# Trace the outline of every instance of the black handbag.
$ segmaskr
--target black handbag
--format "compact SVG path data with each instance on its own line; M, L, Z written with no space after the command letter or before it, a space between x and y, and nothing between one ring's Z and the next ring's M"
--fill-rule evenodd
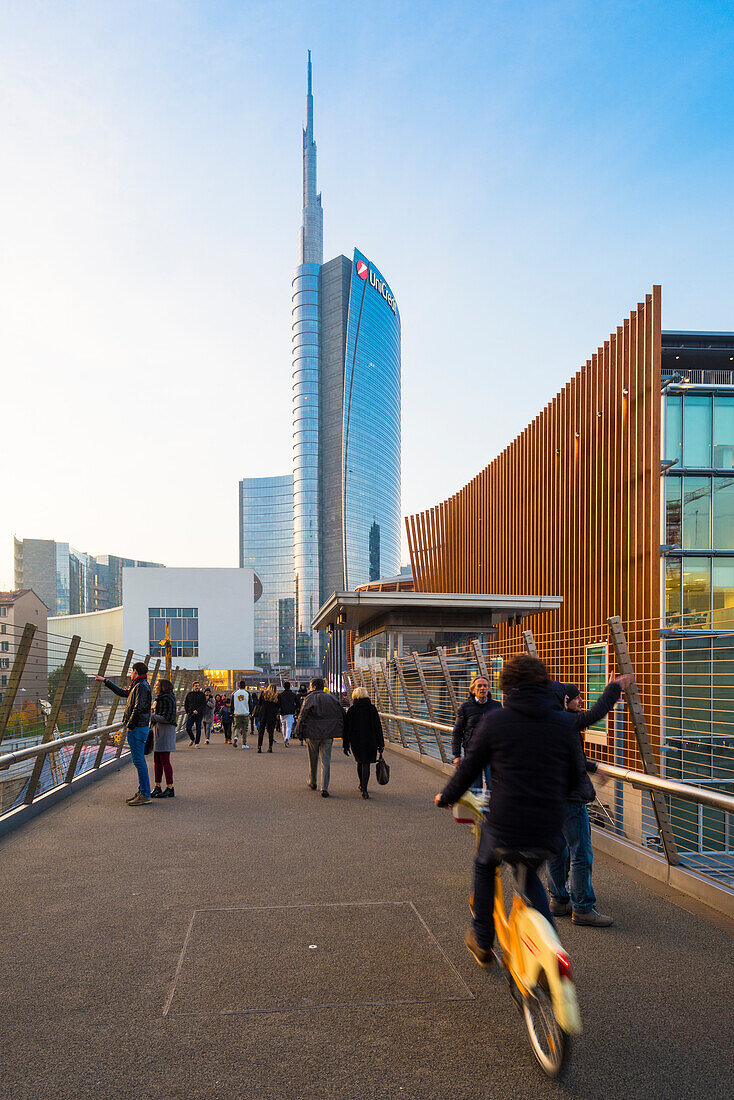
M154 730L151 726L145 743L144 750L144 755L149 755L153 748L154 742Z
M382 752L380 752L376 765L376 777L378 785L388 785L390 774L390 767L384 759Z

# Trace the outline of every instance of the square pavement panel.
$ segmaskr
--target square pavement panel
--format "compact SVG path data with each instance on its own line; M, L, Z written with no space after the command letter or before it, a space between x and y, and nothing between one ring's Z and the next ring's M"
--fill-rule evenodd
M377 1006L475 999L411 902L379 902L199 910L194 912L182 950L172 991L164 1008L163 1015L266 1013L334 1006Z

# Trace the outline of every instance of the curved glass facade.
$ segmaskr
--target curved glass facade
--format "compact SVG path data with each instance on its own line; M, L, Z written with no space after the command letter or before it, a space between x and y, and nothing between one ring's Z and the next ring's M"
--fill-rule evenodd
M295 573L296 663L302 667L319 663L318 637L311 629L311 620L319 607L319 338L319 264L303 263L296 269L292 286L293 439L293 568Z
M293 664L293 641L294 621L293 598L293 479L291 475L274 477L243 479L240 483L240 567L253 567L262 585L262 594L254 608L254 652L256 665Z
M390 288L377 268L355 249L352 266L345 359L343 423L342 533L346 590L351 590L366 582L396 575L400 571L401 471L401 348L400 315Z

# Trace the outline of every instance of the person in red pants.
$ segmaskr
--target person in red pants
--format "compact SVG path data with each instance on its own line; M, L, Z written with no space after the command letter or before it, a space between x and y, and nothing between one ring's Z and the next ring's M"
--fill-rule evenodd
M177 717L176 712L176 702L172 682L162 677L155 682L155 700L150 720L154 735L154 773L155 785L150 798L171 798L175 796L172 765L170 755L176 748ZM161 782L165 773L166 788L162 791Z

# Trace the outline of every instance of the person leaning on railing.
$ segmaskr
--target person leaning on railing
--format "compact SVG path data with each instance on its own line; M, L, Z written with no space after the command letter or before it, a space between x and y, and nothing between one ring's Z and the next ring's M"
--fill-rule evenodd
M151 802L151 791L144 749L148 734L151 709L151 690L147 681L148 669L144 663L136 662L132 667L130 688L119 687L111 680L96 674L95 680L102 683L115 694L126 699L126 703L122 722L122 735L127 737L133 762L138 772L139 788L136 794L126 800L129 806L139 806Z

